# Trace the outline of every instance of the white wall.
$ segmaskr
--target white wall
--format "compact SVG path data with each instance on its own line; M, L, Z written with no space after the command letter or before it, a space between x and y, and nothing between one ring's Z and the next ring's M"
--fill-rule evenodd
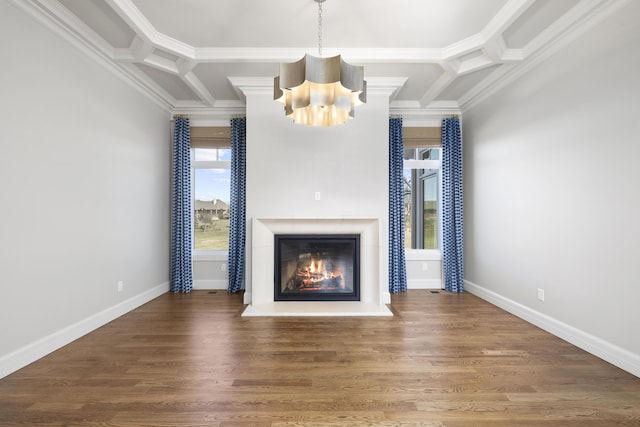
M388 290L388 162L388 94L377 95L370 88L367 104L357 107L356 118L343 125L327 128L320 128L295 125L289 118L285 117L282 105L274 101L268 93L248 93L247 100L247 249L246 290L251 292L251 219L256 218L354 218L363 217L380 219L381 265L381 287ZM320 200L315 200L315 192L320 192Z
M464 113L465 223L465 274L470 290L508 306L589 350L640 375L640 342L638 338L640 287L637 283L640 254L640 192L637 187L640 182L640 129L638 99L640 88L638 73L640 66L640 2L632 2L624 9L487 101ZM537 288L545 289L545 302L537 301Z
M2 62L0 117L1 128L0 191L3 198L0 225L0 325L0 377L74 337L168 288L170 150L168 113L92 59L8 2L0 2L0 55ZM124 281L124 292L117 292L117 281Z

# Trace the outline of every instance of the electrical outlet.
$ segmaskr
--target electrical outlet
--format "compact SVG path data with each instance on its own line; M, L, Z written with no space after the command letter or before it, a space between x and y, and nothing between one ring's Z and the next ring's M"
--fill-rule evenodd
M423 271L427 271L428 269L428 263L422 263L422 269Z
M544 290L539 288L537 290L537 299L540 301L544 302L545 299Z
M321 192L317 191L316 191L314 196L316 201L322 200L321 199Z
M221 266L221 271L224 272L225 272L227 268L227 264L226 263L222 263Z
M122 281L118 281L117 284L117 292L122 292L124 288L124 282Z

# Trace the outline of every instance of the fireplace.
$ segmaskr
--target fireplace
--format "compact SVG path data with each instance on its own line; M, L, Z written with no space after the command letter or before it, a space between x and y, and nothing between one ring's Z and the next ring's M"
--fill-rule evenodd
M386 239L386 226L384 232L379 218L360 217L320 218L284 218L253 218L251 230L251 249L248 254L248 265L252 265L248 272L247 285L244 295L244 301L247 306L241 315L245 317L268 316L394 316L386 304L390 304L390 295L388 291L388 247ZM274 243L276 235L303 235L311 236L323 235L328 236L359 235L359 268L354 269L359 279L359 299L350 301L322 300L301 301L293 300L277 301L274 289L274 280L276 276Z
M277 234L273 236L275 241L274 256L274 276L274 301L360 301L360 235L354 234Z

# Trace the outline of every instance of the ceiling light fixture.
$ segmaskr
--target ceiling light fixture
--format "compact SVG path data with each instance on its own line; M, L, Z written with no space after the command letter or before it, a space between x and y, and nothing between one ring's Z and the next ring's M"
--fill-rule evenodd
M285 115L292 118L294 123L312 126L330 126L344 123L349 119L354 117L355 106L366 103L366 84L363 67L351 65L342 60L340 55L328 58L322 58L322 3L326 0L314 0L318 5L318 57L307 54L300 60L292 63L281 63L279 76L274 78L274 99L284 104Z

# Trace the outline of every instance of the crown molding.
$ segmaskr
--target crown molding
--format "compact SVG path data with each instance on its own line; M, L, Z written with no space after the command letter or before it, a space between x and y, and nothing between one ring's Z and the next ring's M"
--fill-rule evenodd
M435 101L426 106L421 106L416 102L407 103L407 102L400 103L392 102L390 106L390 114L393 116L399 116L403 118L403 126L412 127L441 127L442 119L461 115L461 111L456 102L452 101Z

